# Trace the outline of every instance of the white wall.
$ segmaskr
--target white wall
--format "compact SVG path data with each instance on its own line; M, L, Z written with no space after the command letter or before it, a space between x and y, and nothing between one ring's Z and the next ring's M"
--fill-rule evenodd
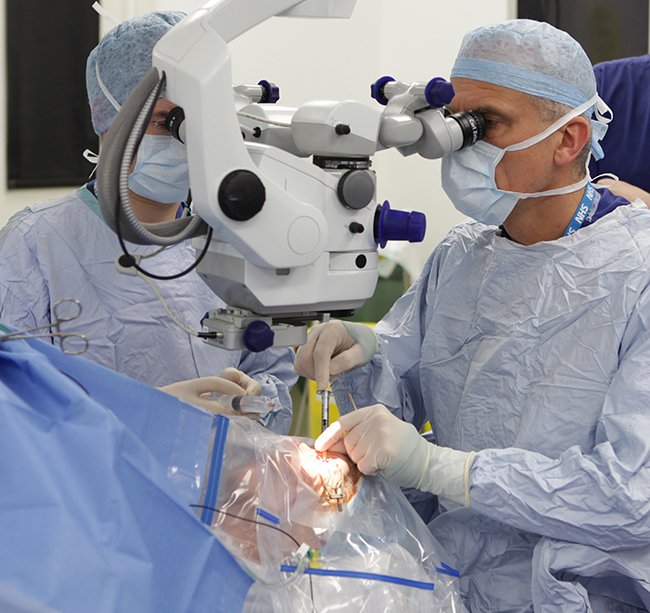
M274 18L248 32L231 44L234 83L251 83L264 78L280 84L283 105L298 105L308 100L327 98L369 100L369 84L385 73L403 81L425 81L432 77L448 75L464 32L475 27L514 16L514 0L457 0L453 3L431 2L422 0L358 0L355 10L350 20L317 20ZM374 167L378 174L378 199L388 199L393 207L426 211L428 219L428 230L425 245L408 248L409 259L418 270L434 245L452 225L461 219L440 188L439 161L427 161L413 157L406 159L393 151L386 151L375 156ZM175 9L190 11L205 3L199 0L103 0L102 5L119 20L152 10ZM6 190L6 156L4 146L0 155L0 225L14 211L29 203L66 190ZM0 84L0 104L5 108L5 77ZM113 27L106 20L102 20L102 32ZM0 35L4 37L4 16ZM0 48L4 55L5 45L3 39Z

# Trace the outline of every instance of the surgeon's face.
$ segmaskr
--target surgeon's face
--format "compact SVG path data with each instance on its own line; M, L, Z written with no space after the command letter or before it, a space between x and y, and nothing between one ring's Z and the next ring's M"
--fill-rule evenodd
M519 143L543 131L551 122L542 120L539 110L529 96L521 92L489 83L465 78L453 78L452 82L455 90L455 95L450 105L452 112L473 110L481 112L486 120L486 141L500 148ZM555 132L542 141L530 147L517 151L507 151L495 169L495 176L497 187L503 190L530 193L554 188L557 170L553 163L554 151L562 137L560 132Z

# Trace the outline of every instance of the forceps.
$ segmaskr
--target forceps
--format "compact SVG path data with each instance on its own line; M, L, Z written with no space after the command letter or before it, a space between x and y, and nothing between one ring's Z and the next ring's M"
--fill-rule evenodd
M61 331L61 324L75 320L79 318L82 312L82 305L78 299L69 298L65 298L55 302L52 308L52 312L55 320L51 323L24 330L20 330L8 333L0 336L0 342L19 339L56 337L60 339L60 346L62 351L69 355L79 355L84 353L88 350L89 343L86 335L79 333L67 333ZM80 339L81 345L79 349L74 349L76 342L72 342L72 349L70 346L70 338ZM38 332L46 329L52 330L48 332ZM72 305L71 309L66 305ZM69 314L65 313L69 310Z

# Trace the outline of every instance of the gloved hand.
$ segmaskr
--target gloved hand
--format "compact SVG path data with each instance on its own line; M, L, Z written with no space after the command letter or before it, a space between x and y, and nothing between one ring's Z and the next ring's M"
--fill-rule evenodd
M400 487L412 487L438 495L469 507L469 470L474 456L473 452L464 452L428 443L418 432L414 426L394 416L382 405L373 405L345 415L329 427L316 439L314 447L319 451L330 450L347 453L363 474L374 474L382 470L385 477Z
M238 369L232 367L228 367L222 371L219 377L237 384L244 392L242 395L255 396L261 395L262 389L261 385L259 382Z
M204 377L181 381L157 388L185 402L205 409L213 413L219 413L231 415L239 415L243 414L226 407L214 400L209 399L212 393L235 395L260 395L261 387L259 383L244 373L234 368L226 368L220 376ZM251 419L257 419L257 415L250 414Z
M295 369L298 374L316 380L318 390L327 389L331 377L366 363L370 361L377 349L377 338L374 332L365 324L334 320L316 325L310 332L306 343L298 349L295 362Z

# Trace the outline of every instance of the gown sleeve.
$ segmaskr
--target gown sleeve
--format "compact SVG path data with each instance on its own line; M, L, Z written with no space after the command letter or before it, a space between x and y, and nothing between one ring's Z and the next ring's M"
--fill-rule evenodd
M646 289L635 306L622 338L619 350L619 367L608 388L595 433L595 446L588 453L576 446L569 448L557 458L549 458L537 453L517 448L489 449L477 452L470 475L470 497L473 510L523 530L608 551L650 545L650 376L650 289Z
M279 403L280 408L259 421L270 430L279 434L288 434L292 419L292 403L289 391L298 379L293 367L294 357L293 349L287 348L276 348L257 353L246 351L242 352L242 356L238 368L259 382L262 387L262 395L274 399Z

